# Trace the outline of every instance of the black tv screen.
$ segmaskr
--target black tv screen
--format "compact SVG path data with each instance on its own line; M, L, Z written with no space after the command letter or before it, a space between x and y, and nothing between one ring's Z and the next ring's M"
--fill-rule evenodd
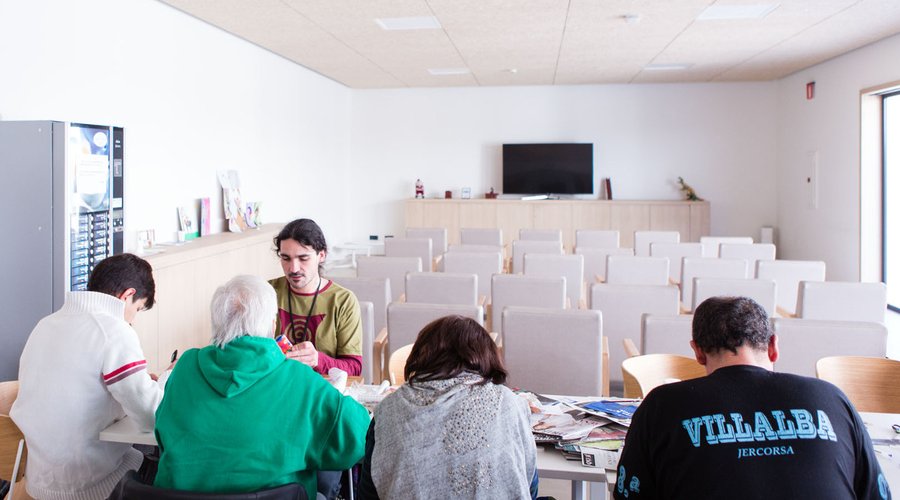
M506 194L593 194L593 143L555 143L553 144L503 144L502 192Z

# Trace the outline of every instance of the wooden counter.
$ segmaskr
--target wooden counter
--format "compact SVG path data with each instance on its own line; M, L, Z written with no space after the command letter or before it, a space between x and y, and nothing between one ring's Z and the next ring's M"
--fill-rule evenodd
M240 274L252 274L268 279L280 276L282 271L274 250L273 239L284 224L265 224L261 228L241 233L220 233L193 240L178 246L163 246L163 252L142 256L153 266L156 285L156 303L152 309L138 314L134 327L138 333L151 372L157 373L168 366L171 353L177 348L180 354L189 348L208 345L211 337L209 304L215 289L234 276Z

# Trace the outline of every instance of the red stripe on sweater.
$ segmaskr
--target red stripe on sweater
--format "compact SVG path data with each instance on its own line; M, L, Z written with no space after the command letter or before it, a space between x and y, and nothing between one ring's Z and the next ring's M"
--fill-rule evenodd
M134 361L136 362L129 363L118 368L110 373L103 376L104 381L107 382L112 378L121 373L134 367L139 366L143 366L147 364L146 360Z

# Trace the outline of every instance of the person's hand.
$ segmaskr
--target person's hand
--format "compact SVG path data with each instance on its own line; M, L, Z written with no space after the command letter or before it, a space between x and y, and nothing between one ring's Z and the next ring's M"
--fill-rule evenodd
M313 368L317 367L318 361L318 352L310 341L299 343L292 346L291 350L286 353L287 357L301 362Z

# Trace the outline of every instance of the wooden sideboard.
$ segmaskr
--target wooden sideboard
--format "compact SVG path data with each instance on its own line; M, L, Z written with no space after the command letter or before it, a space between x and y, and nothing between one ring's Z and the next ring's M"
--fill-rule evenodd
M672 230L681 232L681 242L698 241L701 236L708 235L710 230L710 209L708 201L700 201L562 200L544 200L536 201L475 199L471 200L419 199L406 200L405 211L405 227L447 227L449 243L459 243L459 228L483 228L498 227L503 230L504 245L517 238L519 228L557 228L563 231L564 246L570 252L575 242L575 229L616 229L620 231L620 247L633 247L633 232L637 230Z
M221 233L203 237L178 246L166 246L164 252L141 256L152 264L156 286L156 303L152 309L138 314L134 326L137 332L151 372L158 373L168 366L171 353L176 349L181 353L190 348L208 345L211 337L210 316L210 302L215 289L237 274L257 275L269 280L283 274L274 250L273 239L284 224L267 224L258 229L240 233Z

